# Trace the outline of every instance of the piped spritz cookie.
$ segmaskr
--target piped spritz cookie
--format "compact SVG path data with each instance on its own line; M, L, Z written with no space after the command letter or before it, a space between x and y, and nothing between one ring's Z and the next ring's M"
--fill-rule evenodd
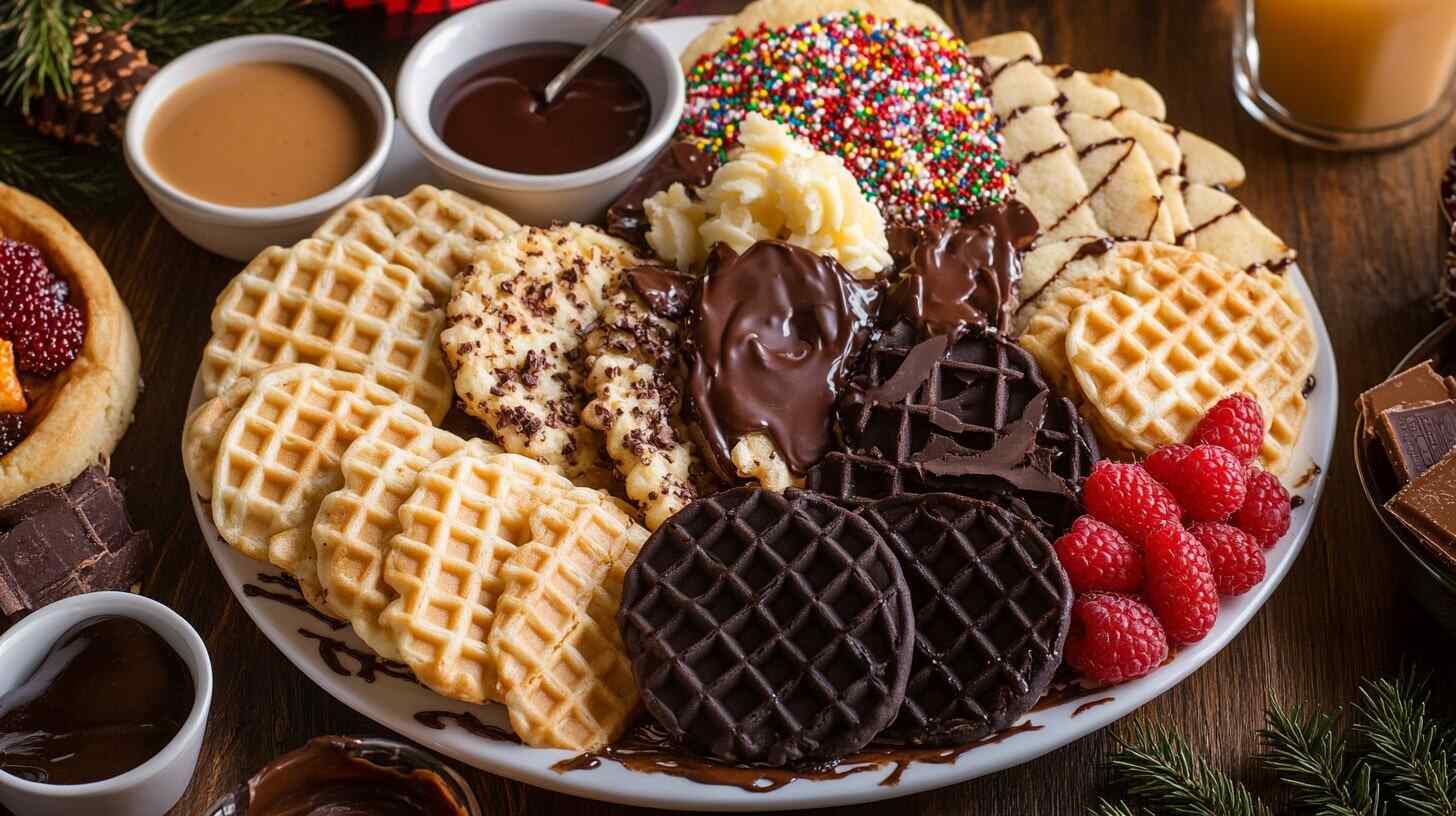
M482 247L476 266L456 280L441 340L459 395L469 413L485 422L504 449L558 465L573 479L590 481L607 466L597 436L580 418L587 399L581 344L600 315L608 292L619 288L625 270L648 262L629 245L592 227L569 224L548 228L524 227Z

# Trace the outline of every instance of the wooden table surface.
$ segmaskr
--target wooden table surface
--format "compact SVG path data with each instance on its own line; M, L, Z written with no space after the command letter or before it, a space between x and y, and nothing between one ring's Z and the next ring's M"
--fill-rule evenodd
M934 2L967 38L1016 29L1033 31L1050 60L1092 69L1115 67L1151 81L1167 98L1170 120L1233 149L1249 170L1239 198L1296 248L1332 335L1340 372L1341 426L1315 533L1283 585L1237 640L1190 678L1139 713L1180 728L1224 768L1240 771L1250 764L1266 694L1330 706L1349 700L1362 676L1396 670L1407 655L1451 677L1453 641L1411 602L1403 584L1404 563L1384 537L1355 480L1348 443L1354 418L1347 408L1359 391L1378 380L1437 321L1425 306L1437 279L1443 243L1437 204L1437 182L1456 131L1450 124L1417 146L1381 155L1340 156L1315 152L1280 141L1248 118L1237 105L1230 84L1231 2L1145 0ZM132 513L159 538L161 555L145 584L145 593L177 609L200 630L213 655L217 685L198 775L175 813L194 814L271 758L317 734L381 734L383 729L330 698L283 658L238 606L208 554L191 510L177 444L214 297L240 266L190 245L140 198L133 206L102 214L69 213L109 267L140 328L145 386L135 423L116 456L116 472L128 481ZM1079 814L1098 792L1099 764L1113 743L1116 725L1036 761L978 781L855 810L865 814ZM627 812L624 808L566 797L470 770L486 814L561 813L575 816ZM394 43L365 53L386 79L392 78L407 44ZM719 12L736 3L682 2L680 13Z

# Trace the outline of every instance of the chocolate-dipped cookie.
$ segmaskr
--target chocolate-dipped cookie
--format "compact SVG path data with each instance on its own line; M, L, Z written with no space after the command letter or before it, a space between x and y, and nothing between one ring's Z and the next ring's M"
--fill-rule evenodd
M1050 543L1025 514L986 502L944 492L890 498L865 507L861 513L883 536L900 561L915 607L916 632L912 668L903 707L884 734L915 744L963 744L1011 726L1044 695L1059 664L1070 620L1071 587Z
M911 597L896 556L868 522L822 497L794 489L781 494L745 486L696 501L664 523L648 540L626 577L618 620L644 705L672 738L694 750L725 761L781 766L836 758L863 747L891 722L900 710L910 666L913 631Z

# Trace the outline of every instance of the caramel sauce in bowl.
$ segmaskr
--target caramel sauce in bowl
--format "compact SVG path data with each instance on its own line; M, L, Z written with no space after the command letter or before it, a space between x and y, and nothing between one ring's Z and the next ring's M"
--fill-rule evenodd
M447 120L451 108L465 103L458 93L503 57L509 62L513 49L558 45L570 49L585 46L617 15L616 9L577 0L495 0L453 15L440 23L414 46L401 69L396 91L400 120L440 179L441 184L491 204L522 223L542 225L558 220L588 222L600 220L606 209L659 152L665 149L681 115L685 96L682 69L675 54L657 34L641 26L628 30L602 57L624 70L646 94L645 129L638 135L580 133L580 140L611 143L604 152L582 151L592 155L589 161L556 165L543 161L495 161L496 167L471 158L462 151L474 152L457 133L453 138ZM503 110L497 119L488 109L474 111L472 126L489 128L508 126L513 111ZM516 122L581 131L580 123L565 115L553 122L548 109L544 124L531 122L525 110L514 112ZM533 86L538 78L518 64L515 79ZM503 132L495 145L510 145ZM621 129L632 124L618 120L614 127ZM572 142L570 132L557 143Z
M123 141L125 158L133 175L165 218L191 241L211 251L238 260L249 260L268 245L290 245L307 236L343 203L372 193L393 143L394 113L390 95L371 70L344 51L309 39L283 35L252 35L221 40L189 52L161 69L138 96L129 115ZM265 126L221 144L214 122L195 114L227 110L231 103L242 109L234 121L246 123L249 104L276 121L290 101L307 109L312 134L287 133L272 139ZM231 94L226 87L230 71L259 78L286 99L271 99L255 91ZM274 195L250 181L230 191L226 178L245 179L249 173L287 175L307 169L310 179L280 178ZM284 157L269 149L279 139L290 140Z

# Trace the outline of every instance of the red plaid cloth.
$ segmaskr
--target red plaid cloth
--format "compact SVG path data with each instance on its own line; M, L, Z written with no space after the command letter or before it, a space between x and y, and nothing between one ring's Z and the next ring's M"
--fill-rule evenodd
M390 15L401 15L420 16L456 12L489 0L335 0L338 4L348 11L363 10L383 10ZM601 4L607 4L608 0L592 0Z

